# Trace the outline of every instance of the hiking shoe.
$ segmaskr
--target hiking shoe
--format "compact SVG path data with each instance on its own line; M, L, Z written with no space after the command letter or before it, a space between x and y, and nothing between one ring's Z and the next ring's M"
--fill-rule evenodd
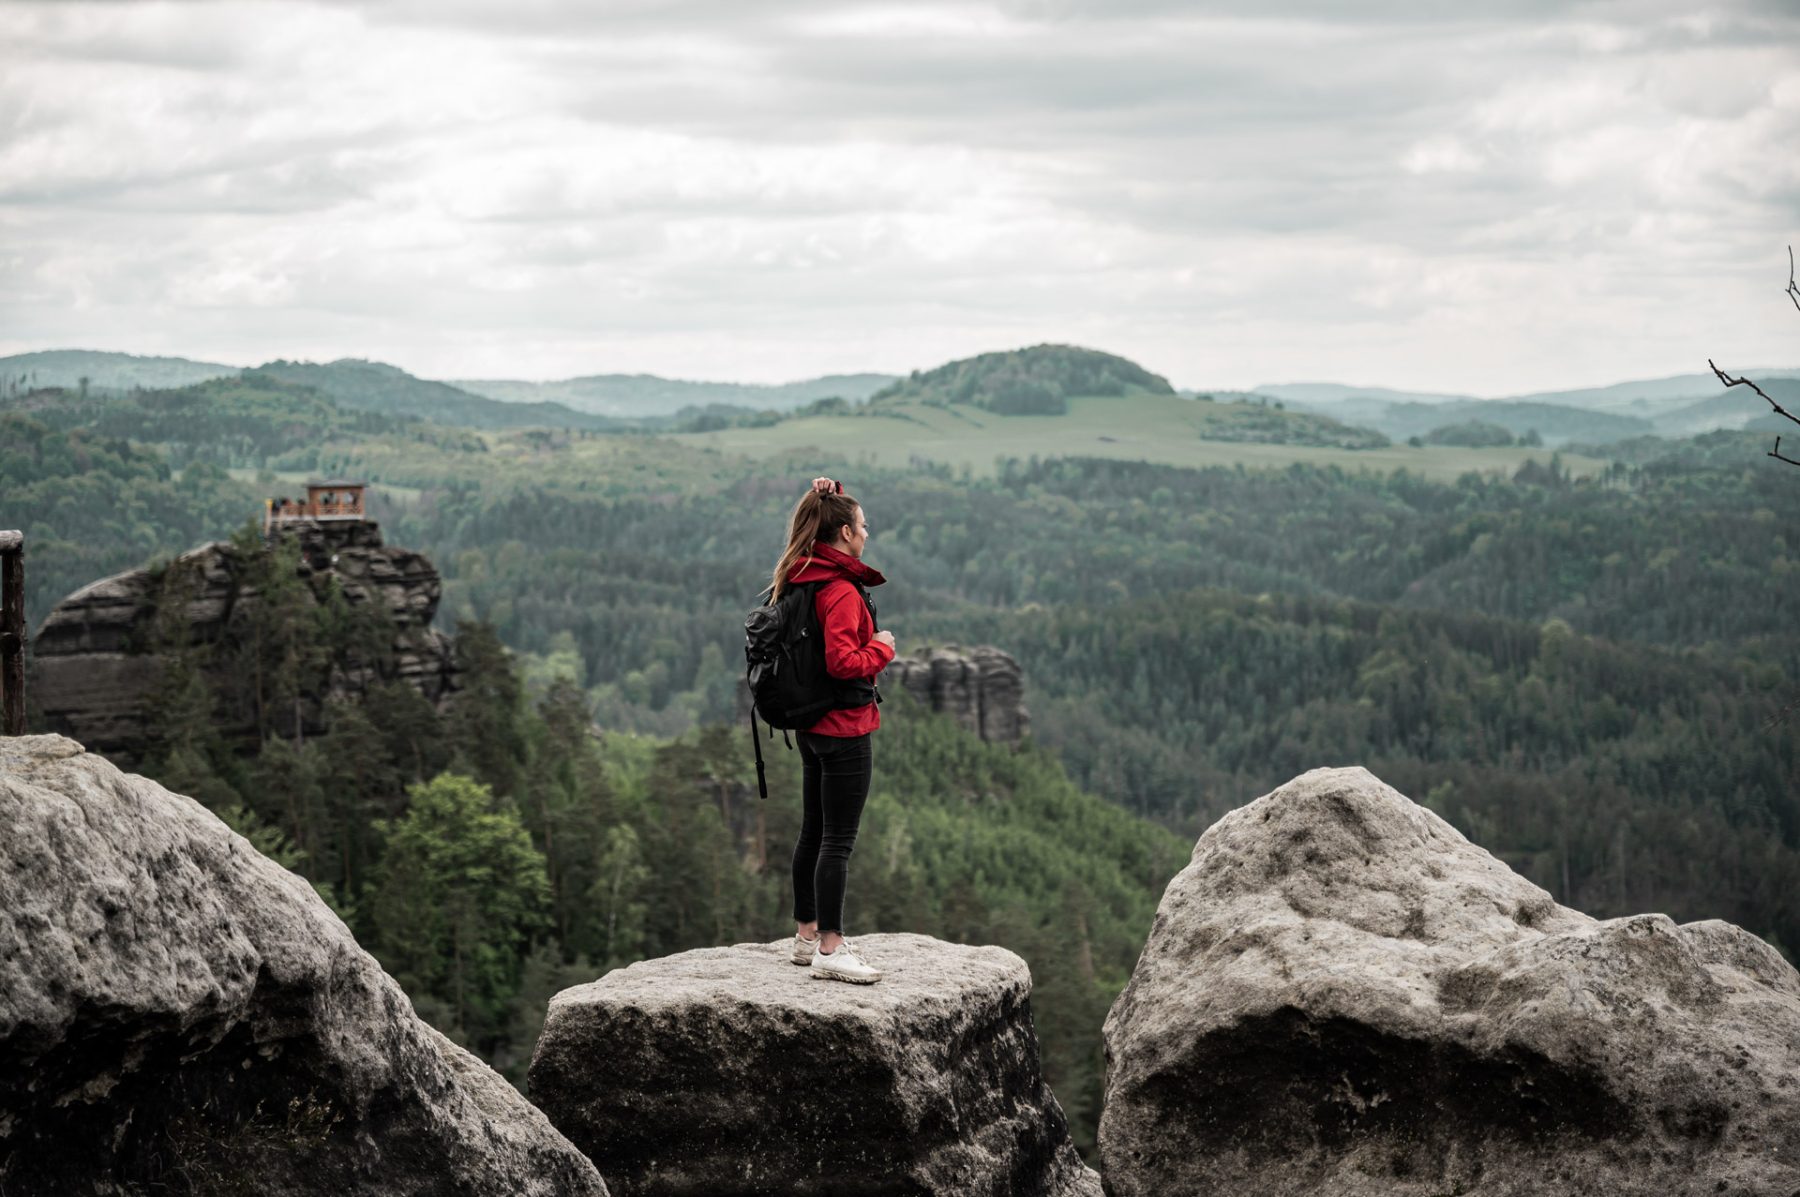
M810 966L810 975L816 979L836 980L861 984L868 984L880 980L882 972L866 964L855 955L848 941L844 941L834 953L814 952Z
M801 936L796 934L790 959L793 964L801 966L809 966L816 951L818 943L817 939L808 940Z

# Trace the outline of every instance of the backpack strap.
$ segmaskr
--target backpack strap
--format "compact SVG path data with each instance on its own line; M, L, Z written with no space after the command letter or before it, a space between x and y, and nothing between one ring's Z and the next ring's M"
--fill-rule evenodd
M760 747L760 740L757 734L755 706L752 702L750 712L750 728L755 756L758 786L760 799L766 801L768 796L766 778L765 762Z
M875 630L880 630L876 607L867 589L859 583L852 580L852 584L856 589L870 615L871 621Z
M853 582L869 613L872 625L876 631L880 630L879 622L876 607L866 588L859 583ZM878 707L883 701L878 683L871 683L874 694L874 702Z

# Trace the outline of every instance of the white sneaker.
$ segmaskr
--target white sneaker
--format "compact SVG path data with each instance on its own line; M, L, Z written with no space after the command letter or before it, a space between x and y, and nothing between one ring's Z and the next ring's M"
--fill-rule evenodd
M881 971L866 964L857 957L846 939L833 953L815 952L810 965L810 975L816 979L836 980L860 984L868 984L878 981L882 975Z
M810 965L818 945L818 939L808 940L797 933L791 955L791 962L796 965L803 966Z

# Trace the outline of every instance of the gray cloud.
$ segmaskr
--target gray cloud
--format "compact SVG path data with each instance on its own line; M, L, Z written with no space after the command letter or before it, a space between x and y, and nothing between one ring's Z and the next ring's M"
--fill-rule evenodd
M1760 278L1792 233L1800 175L1788 151L1800 129L1800 16L1789 4L1742 1L1698 13L1672 1L1358 4L1064 0L893 5L693 0L572 6L540 0L387 0L373 4L0 5L14 47L0 85L0 257L17 283L0 301L5 350L77 343L222 357L368 354L437 375L556 374L615 369L770 378L854 368L903 369L998 345L1050 339L1098 341L1186 382L1231 386L1270 377L1343 376L1481 393L1688 368L1709 350L1780 361L1794 330L1758 308Z

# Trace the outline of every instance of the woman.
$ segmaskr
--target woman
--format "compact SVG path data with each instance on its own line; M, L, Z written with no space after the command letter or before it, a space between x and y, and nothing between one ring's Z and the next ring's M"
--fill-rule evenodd
M842 913L848 864L872 777L871 733L880 725L873 687L874 678L896 655L893 634L876 630L873 609L861 590L883 584L884 576L860 560L869 534L861 506L834 480L818 477L791 513L785 549L773 574L771 603L786 585L821 583L813 594L828 675L839 681L840 706L797 735L803 770L803 822L793 859L795 939L791 960L810 968L812 977L867 984L879 980L881 973L858 958L843 937Z

